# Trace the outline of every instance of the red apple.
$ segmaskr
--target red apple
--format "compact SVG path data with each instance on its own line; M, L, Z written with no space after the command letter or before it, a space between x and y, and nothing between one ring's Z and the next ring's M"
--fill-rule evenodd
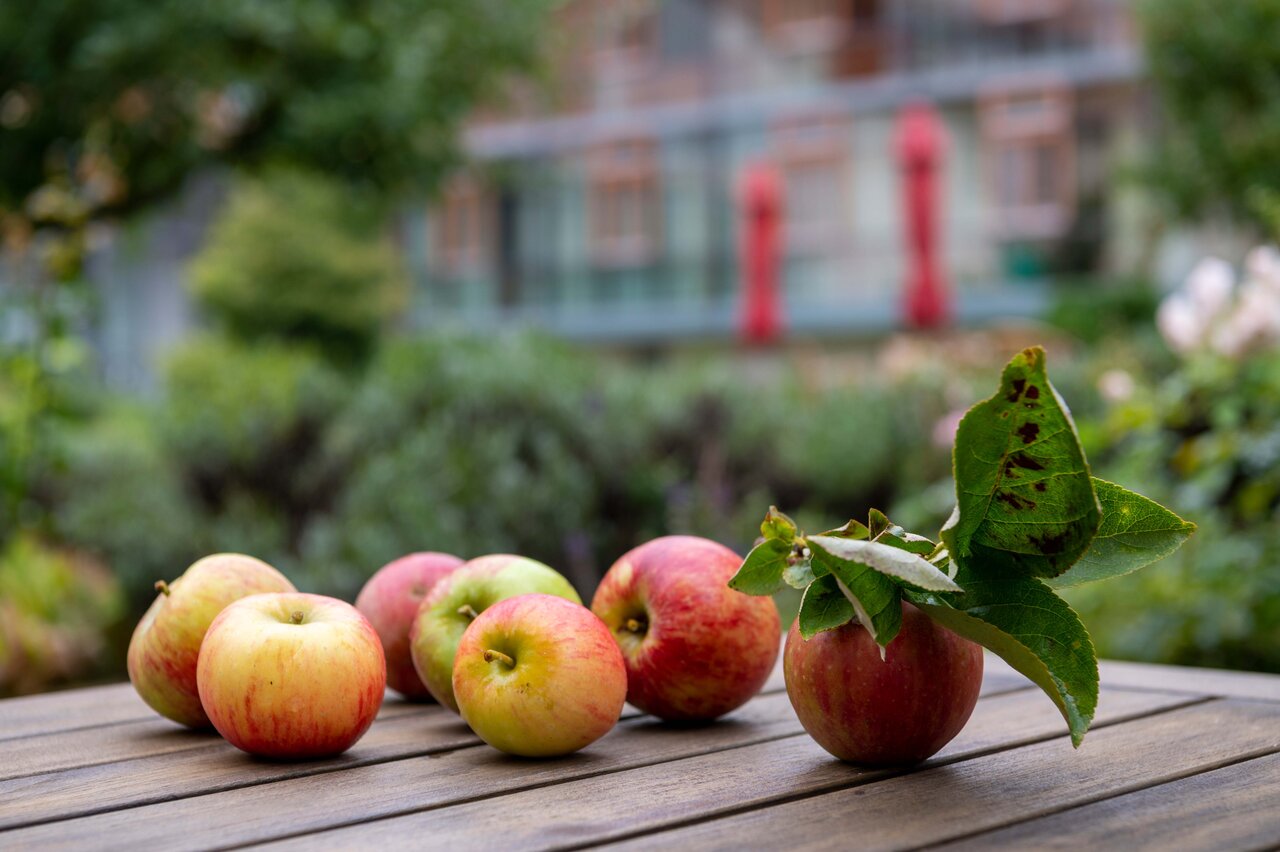
M617 723L627 695L626 669L617 646L605 625L585 607L561 597L543 594L525 594L498 602L484 611L467 627L458 646L451 684L462 717L485 742L506 753L530 757L558 756L577 751L607 733Z
M463 564L463 560L453 555L433 552L421 552L408 555L388 563L368 580L356 598L355 606L371 623L380 637L386 656L388 685L411 700L431 702L432 696L415 669L410 649L409 632L422 600L437 582Z
M230 603L253 593L295 591L294 586L274 568L262 561L242 554L225 553L206 556L193 564L173 583L158 582L157 587L161 592L135 628L128 648L127 663L129 677L138 693L154 710L172 720L191 727L205 727L211 724L201 704L197 687L197 661L202 641L214 618Z
M197 672L200 699L216 730L233 745L249 753L267 757L297 759L337 755L351 746L366 732L381 706L386 684L385 657L375 629L353 606L337 599L311 594L256 594L229 605L211 624L200 651Z
M655 539L628 552L613 565L596 591L591 608L614 634L627 665L629 702L642 710L668 720L709 720L743 705L760 690L776 662L780 638L780 621L771 598L749 596L728 588L727 583L741 565L742 558L719 543L688 535Z
M538 593L556 595L580 605L580 598L568 580L545 564L525 557L509 554L492 554L470 560L437 584L421 604L410 631L411 654L416 670L435 699L456 712L458 707L451 688L457 646L466 629L476 617L498 601L524 594Z
M953 739L969 719L979 696L983 673L982 647L947 630L910 604L903 603L901 630L887 646L884 660L870 633L856 621L805 640L794 623L789 633L784 654L784 673L789 698L805 730L825 749L842 760L869 766L904 765L926 760Z

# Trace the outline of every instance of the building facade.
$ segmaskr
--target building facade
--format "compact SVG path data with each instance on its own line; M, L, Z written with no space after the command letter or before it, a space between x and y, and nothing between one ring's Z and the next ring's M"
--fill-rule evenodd
M517 92L503 107L478 116L468 130L469 165L451 179L437 203L406 218L403 237L418 283L414 316L421 324L529 324L580 339L639 341L734 335L741 304L743 215L739 189L745 169L764 162L780 176L784 194L781 299L786 326L795 333L854 333L898 325L907 260L903 240L902 178L892 145L902 107L923 100L937 108L947 137L940 190L941 259L959 321L1034 311L1044 296L1040 283L1052 272L1094 269L1104 261L1114 165L1124 139L1144 122L1146 99L1132 15L1125 0L573 0L559 10L549 83Z

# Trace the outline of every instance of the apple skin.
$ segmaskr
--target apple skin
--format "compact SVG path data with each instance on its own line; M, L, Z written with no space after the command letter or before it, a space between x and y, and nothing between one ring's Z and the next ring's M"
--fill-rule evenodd
M192 564L181 577L169 584L156 584L162 590L136 627L129 645L127 657L128 674L137 692L150 707L171 720L193 728L208 727L210 723L199 698L196 673L199 650L207 630L218 614L229 604L248 595L259 593L296 591L292 583L273 567L253 557L234 553L208 555Z
M901 630L888 645L884 661L870 633L856 621L805 640L794 623L789 633L784 654L784 674L789 697L802 726L822 747L839 759L867 766L911 765L929 758L952 740L968 720L979 697L983 673L982 647L949 631L910 604L904 603Z
M726 586L743 561L727 547L706 539L689 536L669 536L650 541L626 553L607 572L595 594L591 609L612 631L626 661L629 684L628 701L645 712L673 721L711 720L737 708L757 694L772 671L780 644L780 619L771 598L748 596Z
M302 593L257 594L232 603L213 621L200 651L197 674L200 697L214 727L231 744L251 754L280 759L305 759L336 755L348 749L367 731L381 706L386 686L385 656L376 632L367 619L348 603L329 597Z
M543 563L521 556L506 554L493 554L472 559L438 582L421 604L410 632L411 653L416 671L434 698L443 705L457 712L459 708L453 694L452 679L456 650L465 631L475 616L459 611L468 606L476 616L497 602L519 595L534 593L551 594L580 605L581 599L567 579Z
M503 600L488 608L466 629L459 644L452 678L453 692L464 720L486 743L506 753L527 757L550 757L572 753L599 739L616 725L627 696L626 666L608 628L584 606L554 595L526 594ZM510 657L510 662L486 654L495 651Z
M386 656L388 685L409 700L431 702L432 696L415 669L410 651L409 633L421 602L438 581L463 564L464 560L449 554L433 552L418 552L396 559L377 571L366 583L355 600L355 606L370 622L380 637Z

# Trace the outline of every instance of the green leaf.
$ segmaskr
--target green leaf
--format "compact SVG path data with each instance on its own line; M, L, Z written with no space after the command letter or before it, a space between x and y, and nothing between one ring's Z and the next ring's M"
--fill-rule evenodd
M874 539L893 525L884 513L877 509L872 508L869 512L868 528L870 532L870 537Z
M1068 723L1074 745L1079 746L1096 710L1099 679L1094 647L1088 634L1075 612L1038 578L1003 576L984 579L962 565L957 579L966 592L952 601L933 593L906 592L908 600L945 627L988 648L1043 689L1054 702Z
M836 529L821 533L825 536L856 539L860 540L864 540L872 538L870 531L865 525L858 521L851 519L844 525Z
M867 564L850 560L830 551L832 546L870 543L830 537L816 536L808 538L816 575L834 575L837 586L849 600L858 619L883 649L896 636L901 623L900 591L896 583L890 577ZM881 544L881 547L898 555L905 553Z
M1184 520L1159 504L1113 483L1095 478L1094 486L1102 508L1102 522L1090 547L1077 563L1063 574L1048 581L1049 586L1060 588L1086 583L1130 573L1168 556L1180 547L1196 529L1196 524Z
M780 540L789 544L793 543L797 535L798 529L794 521L775 507L771 506L760 527L761 535L768 540Z
M793 553L793 546L780 539L767 539L752 549L737 572L729 581L729 587L745 594L761 596L772 595L784 587L783 573L788 566L788 557Z
M783 571L783 581L792 588L804 591L816 579L810 559L797 559Z
M849 622L855 615L853 605L840 589L834 575L829 574L815 580L806 590L801 602L798 618L798 625L802 636L807 639L821 631L837 628Z
M1066 571L1087 550L1102 517L1090 475L1070 414L1046 376L1044 351L1037 346L1019 353L1005 368L999 393L969 410L958 427L953 457L959 515L945 539L955 560L1014 576L1054 577Z
M924 537L905 532L898 534L890 531L886 531L876 538L876 542L887 545L919 555L927 557L935 552L937 545L932 541Z
M822 536L811 536L806 540L817 559L820 551L831 558L868 567L902 585L924 591L959 592L963 589L941 571L918 554L878 541L863 541Z

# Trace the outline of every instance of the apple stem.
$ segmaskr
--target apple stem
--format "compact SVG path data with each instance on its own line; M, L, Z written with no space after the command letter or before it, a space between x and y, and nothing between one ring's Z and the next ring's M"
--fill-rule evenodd
M290 620L292 624L298 625L302 624L305 617L303 611L293 611L290 616Z
M471 620L473 620L478 617L478 614L470 604L465 604L458 608L457 613L466 617Z
M165 596L169 596L171 593L170 587L165 580L159 580L154 583L154 588Z
M624 623L624 628L630 632L639 634L644 632L647 628L647 624L644 620L632 617L627 619Z
M513 668L515 664L515 660L508 655L498 651L489 649L485 651L483 656L486 662L492 662L496 660L501 662L509 668Z

